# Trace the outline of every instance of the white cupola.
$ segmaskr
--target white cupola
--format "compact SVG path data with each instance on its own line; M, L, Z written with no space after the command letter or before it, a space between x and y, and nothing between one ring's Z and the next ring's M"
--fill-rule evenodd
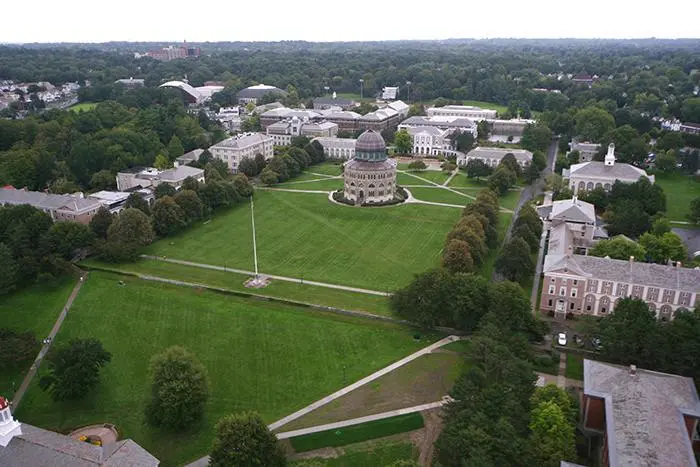
M615 154L614 156L615 149L615 145L611 142L608 147L608 151L605 157L604 161L604 165L607 166L614 166L615 162Z
M9 402L8 400L1 396L0 397L0 447L6 447L14 436L22 435L21 428L21 424L12 418L12 415Z

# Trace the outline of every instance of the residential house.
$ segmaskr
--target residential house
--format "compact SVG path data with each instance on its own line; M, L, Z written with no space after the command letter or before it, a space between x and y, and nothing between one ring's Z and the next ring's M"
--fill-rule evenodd
M448 105L441 107L431 107L426 110L426 114L430 117L437 116L442 116L463 117L478 121L489 119L497 119L497 111L490 109L483 109L479 107L458 105Z
M181 188L182 184L186 178L190 177L201 183L205 182L204 170L197 168L184 165L179 165L176 167L165 170L159 170L155 168L133 168L118 173L116 178L118 191L128 191L137 188L154 188L164 182L177 190Z
M692 378L638 368L634 364L627 367L585 359L583 364L584 368L583 394L580 406L583 432L589 439L598 458L594 464L606 467L641 466L695 466L698 453L700 403L695 385Z
M563 178L567 180L570 187L574 194L584 190L589 191L602 186L608 192L612 187L616 180L625 183L633 183L638 181L642 178L646 178L653 184L655 180L654 175L648 175L644 170L625 163L616 163L614 152L615 146L611 143L608 148L608 153L606 154L604 162L594 161L575 164L568 169L564 169L562 173Z
M478 147L473 149L466 154L459 154L457 158L457 164L460 166L466 166L469 161L473 159L481 160L487 165L491 167L497 167L503 157L508 154L512 154L520 166L525 167L531 163L533 155L529 150L518 149L487 147Z
M310 138L321 137L333 137L337 136L338 130L338 125L334 123L326 121L312 122L308 120L304 121L295 116L290 119L283 120L270 125L266 129L268 136L272 137L274 145L290 145L293 138L299 136L305 136Z
M260 133L244 133L229 138L214 145L209 148L212 156L226 162L231 172L236 173L241 160L246 157L253 158L258 154L262 154L267 159L272 158L274 141L270 136Z
M82 193L72 194L52 194L41 192L29 191L8 186L0 190L0 205L20 205L27 204L32 206L49 214L54 221L72 221L87 225L102 205L97 200L84 198Z
M324 153L327 158L349 160L355 158L355 151L356 139L348 138L326 137L319 137L312 140L318 142L323 147Z
M46 466L96 467L157 467L160 461L130 439L97 445L83 441L61 434L19 422L13 418L9 401L0 395L0 465L7 467Z

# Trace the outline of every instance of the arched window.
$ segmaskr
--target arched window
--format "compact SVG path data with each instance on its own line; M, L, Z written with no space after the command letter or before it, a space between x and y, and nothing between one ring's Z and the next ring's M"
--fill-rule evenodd
M594 294L590 294L585 297L584 308L584 313L589 314L593 314L595 309L596 300Z
M588 182L586 186L587 190L588 191L592 190L594 186L593 182Z
M670 321L672 316L672 308L670 305L666 304L667 305L663 305L660 309L660 317L661 321Z
M606 191L610 191L611 187L612 186L608 183L607 182L604 186L604 190Z
M595 186L595 188L602 188L602 184L600 183L596 183Z
M600 300L598 310L598 314L607 314L610 310L610 298L606 296L603 296Z
M581 181L582 182L579 182L578 186L578 190L582 191L585 190L585 182Z

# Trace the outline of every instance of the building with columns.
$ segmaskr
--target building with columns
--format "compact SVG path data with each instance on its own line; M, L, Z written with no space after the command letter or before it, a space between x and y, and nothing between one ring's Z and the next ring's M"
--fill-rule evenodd
M654 175L648 175L644 170L625 163L616 163L614 152L616 147L611 143L609 146L604 162L594 161L586 162L572 165L569 169L564 169L562 173L563 178L566 179L571 190L576 194L580 191L589 191L601 187L607 191L611 189L615 182L619 181L623 183L634 183L638 181L642 178L646 178L652 183L656 182Z
M437 156L443 154L443 151L450 150L454 150L454 146L451 137L455 130L442 130L436 127L430 126L411 126L406 129L412 139L413 149L413 155Z
M442 107L431 107L426 110L426 115L430 117L436 116L440 116L463 117L478 121L489 119L497 119L497 111L490 109L483 109L479 107L459 105L447 105Z
M503 157L508 154L512 154L521 167L526 167L531 163L533 155L530 151L519 149L488 147L476 147L466 154L460 154L457 158L457 165L463 167L467 165L470 160L475 159L480 160L490 167L496 168Z
M347 160L355 158L355 153L356 139L350 138L324 137L317 137L312 141L317 141L323 148L324 153L327 158Z
M369 130L361 134L355 144L355 157L345 164L343 176L344 180L344 198L360 205L378 203L390 201L394 198L396 187L396 162L387 158L385 141L377 131Z

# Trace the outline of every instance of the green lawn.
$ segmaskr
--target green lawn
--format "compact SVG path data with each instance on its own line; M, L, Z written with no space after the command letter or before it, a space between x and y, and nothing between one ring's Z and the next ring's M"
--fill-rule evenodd
M142 259L137 262L115 265L92 260L85 260L82 264L87 267L107 268L116 272L136 273L200 284L259 295L293 300L302 302L351 310L358 310L380 315L391 316L388 299L384 297L315 286L298 284L274 280L265 288L255 289L246 288L244 284L251 276L201 268L153 260Z
M377 443L373 443L370 447L365 446L366 443L356 446L348 446L344 448L345 453L337 458L322 458L320 457L291 463L292 467L296 465L307 467L311 466L326 467L356 467L379 466L388 466L402 460L410 460L416 458L416 450L411 443L390 441L382 441Z
M489 109L496 110L500 114L507 112L507 106L495 103L482 101L468 100L463 101L463 105L480 107L485 109Z
M73 111L75 112L86 111L88 111L93 110L97 105L97 103L93 103L86 102L82 103L79 103L72 106L67 109Z
M263 273L276 274L367 288L383 291L392 291L410 282L414 274L422 272L438 264L445 236L460 216L460 210L435 206L405 204L391 207L359 208L332 204L325 196L314 194L265 191L257 191L255 195L255 210L259 269ZM216 216L207 224L200 224L178 235L157 242L150 247L150 253L173 258L253 270L250 207L244 204Z
M449 178L450 174L442 171L430 170L423 170L421 171L407 171L407 173L426 179L435 183L441 184L445 182ZM416 180L415 177L410 177Z
M337 447L392 435L422 428L425 424L421 413L412 413L394 417L368 422L362 424L295 437L289 440L296 452L304 452L326 447Z
M164 466L181 465L206 454L212 442L214 424L223 415L244 410L257 410L268 424L421 348L434 340L436 336L416 342L408 328L360 318L347 317L250 299L244 299L99 272L92 272L56 340L57 344L79 337L96 337L112 354L112 360L102 371L100 384L85 400L71 403L55 403L34 384L28 392L16 415L21 421L62 432L86 424L110 422L115 424L123 438L131 438L158 457ZM210 396L202 425L187 433L175 434L152 429L144 423L143 411L148 397L147 368L150 356L176 343L192 351L206 366L210 381Z
M324 175L318 175L308 172L303 172L303 173L283 183L294 183L302 181L321 180L325 180L331 178Z
M329 179L325 180L293 182L288 182L276 185L277 188L296 189L305 190L314 190L331 191L343 188L343 179Z
M690 202L695 198L700 197L700 182L693 180L693 178L680 173L658 173L655 179L657 184L663 189L667 199L667 216L670 220L681 221L689 221L686 217L690 212Z
M458 187L477 188L479 189L487 187L487 183L485 178L477 180L472 178L468 178L464 172L460 171L453 177L449 184L450 187Z
M504 195L499 198L500 207L512 210L514 210L517 204L520 197L520 190L515 189L511 189Z
M0 299L0 328L4 328L19 332L32 331L39 341L47 336L61 311L76 282L73 278L65 277L63 279L28 287ZM31 362L25 367L0 372L0 395L10 398L14 395L14 390L18 388Z
M424 201L445 203L464 206L472 202L473 199L453 192L446 189L435 187L413 187L408 189L415 198ZM472 196L477 195L474 192Z
M579 380L583 381L583 357L579 355L568 353L566 360L566 369L565 374L567 378Z
M410 185L433 186L429 181L418 178L408 173L402 173L398 172L397 175L397 184L401 186Z
M338 163L332 162L324 162L319 164L313 165L307 168L304 172L309 172L330 175L334 176L341 175L342 171L342 165Z

